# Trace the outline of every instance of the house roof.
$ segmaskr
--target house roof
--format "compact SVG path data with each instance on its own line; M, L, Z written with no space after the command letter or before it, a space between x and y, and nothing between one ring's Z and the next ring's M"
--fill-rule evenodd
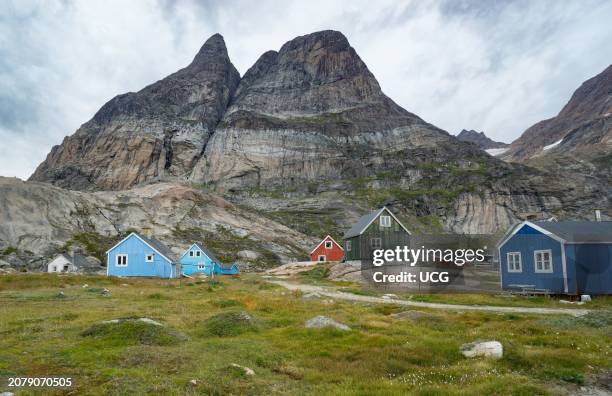
M217 262L217 263L221 264L220 262L212 252L203 246L197 243L195 243L191 246L195 246L194 245L198 248L205 254L213 261Z
M55 257L63 257L69 262L76 267L79 268L96 267L95 262L87 260L87 257L78 253L76 254L63 253Z
M319 248L325 241L329 239L330 240L337 246L342 250L344 250L341 245L336 242L330 235L328 235L317 245L316 246L310 253L311 254Z
M131 233L108 250L107 249L106 255L114 249L132 236L133 236L139 239L165 258L172 263L174 263L177 261L175 256L173 252L166 246L158 240L152 237L145 237L141 236L134 232Z
M563 243L612 243L612 221L592 222L594 221L525 221L520 223L513 225L498 244L500 248L525 225L529 226Z
M384 211L391 215L398 223L408 234L411 234L409 230L404 226L390 210L385 207L373 211L363 216L345 233L344 238L346 239L354 237L362 234L379 215Z
M569 243L587 243L591 242L596 243L612 243L612 221L603 221L599 222L591 221L539 221L533 223L538 226L556 235Z

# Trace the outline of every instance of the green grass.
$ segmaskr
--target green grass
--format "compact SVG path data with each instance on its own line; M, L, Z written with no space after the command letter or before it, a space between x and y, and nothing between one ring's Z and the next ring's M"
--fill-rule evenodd
M612 328L608 314L601 311L578 320L569 317L421 310L411 319L396 320L392 315L408 308L391 305L376 305L302 298L255 275L226 278L215 284L155 279L112 279L97 277L16 274L0 276L0 391L6 390L6 376L66 376L74 379L73 394L266 394L377 395L556 394L561 390L570 391L612 368ZM461 344L480 339L496 339L504 345L504 356L501 360L466 359L458 352ZM352 331L342 332L326 329L305 329L304 322L317 315L326 315L349 326ZM165 326L160 327L130 320L111 325L100 324L111 319L151 317ZM256 376L250 376L229 367L234 363L254 369ZM84 283L95 289L109 288L112 294L106 297L82 287ZM595 300L589 307L600 305L610 307L609 300ZM45 390L44 394L65 394L66 390ZM486 296L475 295L474 302L486 300ZM241 312L246 312L253 319L244 321ZM66 298L56 298L60 289ZM191 379L197 380L197 386L189 385Z

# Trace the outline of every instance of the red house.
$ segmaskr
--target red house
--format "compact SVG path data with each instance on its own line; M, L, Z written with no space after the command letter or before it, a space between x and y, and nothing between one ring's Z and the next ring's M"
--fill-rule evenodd
M329 234L311 251L310 255L311 261L317 261L321 262L330 261L341 261L344 256L344 250Z

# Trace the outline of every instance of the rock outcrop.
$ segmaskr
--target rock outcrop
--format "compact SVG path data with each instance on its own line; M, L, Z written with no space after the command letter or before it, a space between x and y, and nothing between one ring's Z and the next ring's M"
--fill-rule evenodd
M74 135L65 138L62 144L53 148L47 158L37 169L29 180L50 182L61 187L80 190L116 190L128 188L143 182L168 178L181 179L187 178L213 132L239 82L239 74L229 59L223 38L217 34L207 40L189 66L135 93L129 93L117 96L104 105L91 120L80 127Z

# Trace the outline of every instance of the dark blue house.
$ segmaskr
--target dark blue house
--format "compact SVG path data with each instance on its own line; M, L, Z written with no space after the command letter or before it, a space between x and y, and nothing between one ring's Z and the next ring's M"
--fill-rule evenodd
M525 289L530 288L546 290L552 294L568 294L572 295L587 294L612 294L612 222L608 221L599 222L579 221L544 221L532 222L526 221L512 227L498 245L502 289Z

